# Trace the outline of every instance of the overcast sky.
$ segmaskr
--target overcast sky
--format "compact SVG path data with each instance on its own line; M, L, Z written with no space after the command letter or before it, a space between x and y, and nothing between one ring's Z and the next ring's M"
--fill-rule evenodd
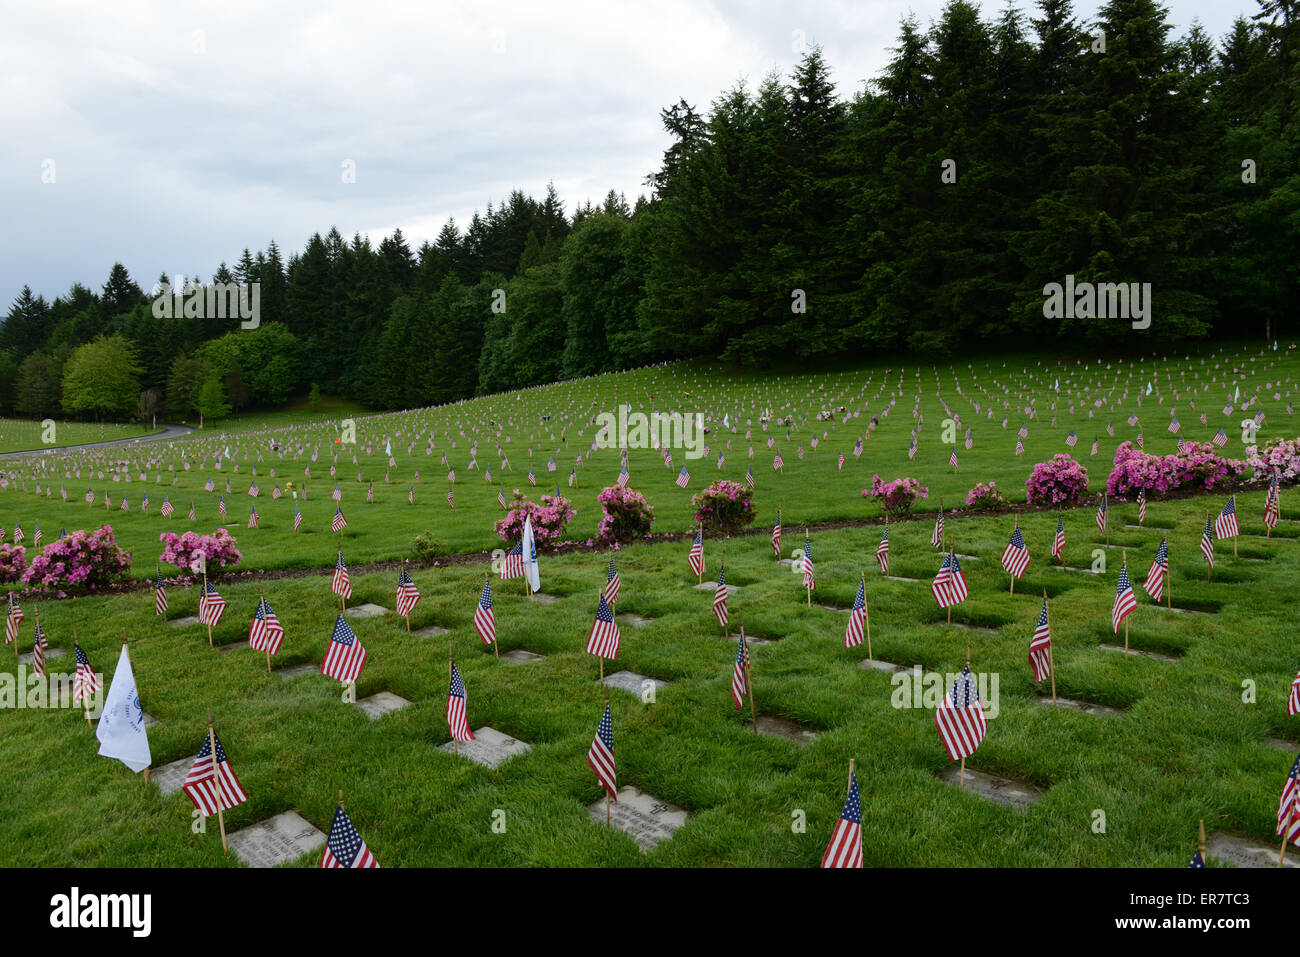
M459 225L516 186L538 197L553 180L568 210L615 187L633 200L667 144L657 111L683 97L701 109L741 77L755 82L772 69L789 74L800 38L823 46L843 98L880 72L909 9L926 25L938 14L943 0L671 0L540 3L355 0L196 3L162 0L62 3L45 0L7 0L0 22L0 314L26 283L51 300L78 280L98 291L116 259L147 289L160 273L210 276L219 263L276 240L287 258L315 231L367 232L375 242L399 225L414 249L453 215ZM1196 17L1218 38L1238 12L1254 13L1256 0L1172 0L1170 16L1179 34ZM1089 18L1099 4L1081 0L1075 11ZM1003 0L983 0L986 17L1001 9ZM343 182L347 161L355 163L355 183Z

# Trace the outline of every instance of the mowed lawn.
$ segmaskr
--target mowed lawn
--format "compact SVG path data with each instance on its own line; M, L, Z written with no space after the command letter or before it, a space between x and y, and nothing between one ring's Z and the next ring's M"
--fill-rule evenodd
M1300 661L1294 634L1300 507L1284 490L1281 528L1264 539L1262 492L1238 497L1242 540L1219 543L1213 583L1197 547L1207 510L1218 510L1222 496L1150 504L1146 530L1122 529L1137 518L1134 505L1113 503L1111 543L1125 548L1141 607L1130 617L1132 646L1177 659L1125 658L1098 646L1117 642L1109 621L1122 548L1110 548L1104 575L1047 568L1055 514L1021 516L1033 561L1013 597L998 561L1013 521L1007 516L951 519L950 529L972 592L952 618L993 632L948 628L927 587L939 564L926 519L892 526L892 574L923 581L883 581L873 559L878 526L815 534L817 602L847 608L866 571L873 653L880 659L955 674L970 654L973 671L998 675L999 713L968 767L1032 782L1047 794L1022 813L961 792L935 775L950 765L927 708L893 708L891 676L859 666L867 650L843 648L845 613L807 605L799 576L776 563L764 533L706 543L707 580L714 579L724 550L733 622L772 642L752 649L758 713L788 718L819 733L809 746L753 733L729 697L735 643L723 639L710 610L713 592L695 590L683 543L636 546L615 554L624 585L617 611L653 619L640 628L625 624L617 667L669 681L652 702L609 688L619 780L691 811L689 823L647 856L624 834L589 819L586 808L602 795L584 758L604 705L597 660L583 651L607 565L604 554L542 557L542 588L559 602L528 601L519 581L493 582L502 651L523 648L547 657L523 666L496 660L470 624L486 563L414 571L423 598L411 625L449 627L447 637L415 638L395 615L351 623L370 653L357 696L388 690L413 704L375 721L340 700L340 685L315 673L285 681L252 649L211 650L203 627L173 628L155 618L151 593L47 603L39 611L52 645L69 653L51 664L70 671L74 628L97 670L112 672L124 633L129 636L143 707L160 721L149 732L155 766L197 753L211 708L224 748L251 799L225 816L231 832L291 808L327 831L339 789L355 824L383 866L814 866L820 860L844 797L849 758L855 759L862 792L864 857L868 866L1184 866L1195 847L1196 822L1272 843L1277 797L1295 756L1265 743L1270 736L1300 741L1299 720L1286 715L1287 692ZM228 866L213 819L204 835L191 833L191 803L180 792L169 797L105 757L79 712L22 710L0 717L0 865ZM288 633L275 668L322 661L337 608L326 575L266 582L267 595ZM466 682L470 727L491 726L533 745L494 771L443 753L449 643ZM1026 656L1045 588L1050 596L1059 695L1122 709L1119 716L1096 716L1040 705ZM1139 587L1164 531L1169 534L1174 605L1210 614L1182 614L1155 607ZM245 642L259 586L222 585L228 605L217 643ZM1100 539L1089 508L1066 513L1067 563L1088 567ZM392 606L396 574L358 576L353 601ZM170 592L171 618L195 614L196 589ZM787 506L786 553L803 543ZM1243 703L1245 682L1253 683L1258 700ZM497 810L504 811L505 833L491 827ZM32 607L22 637L30 645Z
M190 439L93 456L49 457L58 469L42 475L30 459L0 496L0 526L41 524L48 542L59 530L112 524L139 577L152 576L162 531L212 531L220 522L230 527L250 569L319 568L332 564L339 537L329 531L337 482L348 527L342 539L346 559L354 563L410 558L415 536L427 532L447 554L501 547L492 525L503 514L496 497L520 489L535 500L558 489L578 509L565 537L582 542L594 536L602 513L595 496L619 477L620 457L616 447L591 451L596 413L631 403L637 412L699 410L705 417L709 455L691 460L677 447L669 467L655 448L629 448L630 483L655 507L655 532L686 532L695 521L691 497L719 477L742 483L753 466L757 524L770 526L780 507L786 525L879 517L875 501L861 495L878 473L884 481L912 475L931 491L918 510L960 506L975 483L995 481L1009 502L1025 501L1025 481L1035 463L1068 451L1089 469L1089 493L1102 492L1117 446L1142 430L1147 452L1171 454L1178 438L1166 429L1175 410L1185 438L1207 443L1222 426L1228 439L1223 455L1245 457L1240 419L1266 413L1257 441L1295 437L1299 428L1289 408L1300 359L1288 345L1276 352L1231 345L1168 359L1084 361L1029 355L963 364L880 363L863 369L773 377L738 373L710 364L682 363L546 386L427 410L355 418L357 445L341 444L343 413L250 415L238 424L219 424ZM127 462L135 480L114 482L104 466ZM1259 403L1225 416L1224 401L1257 395ZM305 480L309 498L270 498L275 484L301 491ZM858 458L852 450L873 416L882 416ZM456 470L454 510L447 502L448 477L442 457ZM943 422L956 412L963 420L947 442ZM1013 454L1020 424L1028 429L1023 455ZM254 503L261 517L259 529L245 529ZM168 494L176 513L164 519L158 509ZM682 464L690 473L687 489L674 484ZM295 503L305 517L301 531L292 531ZM913 425L918 425L916 456L907 456ZM477 468L471 470L469 449L477 438ZM1032 400L1038 413L1032 420L1020 410ZM954 443L960 460L956 471L948 463ZM774 418L765 432L759 421L770 409ZM262 494L254 500L246 494L255 480ZM835 411L833 420L816 421L821 410ZM794 421L788 430L775 421L784 414ZM567 483L579 454L575 488ZM772 468L776 453L785 460L780 473ZM151 499L148 515L140 510L144 493ZM1073 449L1065 443L1071 430L1079 440ZM972 449L965 449L965 428L971 429ZM217 514L224 494L228 516ZM374 502L364 500L373 481Z
M53 442L46 442L47 429L38 421L22 419L0 418L0 453L47 449L96 442L141 437L158 431L143 423L96 423L61 421L54 421Z

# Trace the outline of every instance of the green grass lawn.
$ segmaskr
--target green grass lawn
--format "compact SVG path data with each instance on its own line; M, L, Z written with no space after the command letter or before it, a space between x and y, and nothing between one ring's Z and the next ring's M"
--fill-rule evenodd
M0 453L9 452L47 449L103 441L140 437L157 431L144 424L136 423L94 423L63 421L54 421L53 442L46 442L47 431L40 421L20 419L0 418Z
M1126 548L1141 607L1130 617L1132 647L1174 656L1170 663L1105 652L1120 551L1112 548L1103 576L1047 568L1054 514L1021 516L1033 563L1013 597L997 562L1012 525L1009 516L954 519L951 528L971 589L953 620L996 629L992 634L946 627L927 586L939 564L926 520L894 525L891 573L923 582L883 581L872 560L880 529L865 527L816 534L818 602L847 608L865 569L875 657L943 672L959 672L969 648L973 670L998 675L999 713L969 767L1028 781L1047 790L1042 802L1022 813L984 801L935 778L949 763L928 709L896 709L890 675L860 667L866 648L843 649L845 614L806 605L799 576L776 563L764 534L707 543L708 581L725 551L732 621L773 642L752 649L758 713L786 717L820 734L810 746L754 734L729 697L735 643L724 641L710 611L712 592L694 590L683 543L635 546L616 555L624 584L617 610L654 619L642 627L624 626L618 666L670 682L653 703L610 689L619 780L691 810L691 821L647 857L624 835L588 820L585 807L601 795L584 757L604 704L596 660L582 651L607 566L603 555L542 558L542 588L560 602L529 602L519 581L494 582L501 649L524 648L547 657L526 666L497 661L474 634L471 621L483 564L414 571L423 598L411 625L449 627L449 637L414 638L395 615L352 623L370 653L357 695L389 690L414 703L375 722L341 701L338 683L314 674L284 681L252 649L211 650L202 626L177 629L156 619L150 592L44 604L40 616L53 646L71 651L74 628L96 669L112 671L124 631L129 637L144 708L161 722L149 731L155 766L196 753L208 710L250 801L226 815L232 832L291 807L325 831L340 787L359 830L383 866L813 866L819 861L843 800L847 761L854 757L862 791L864 860L870 865L1184 866L1195 845L1196 822L1271 842L1278 794L1294 756L1264 743L1271 735L1300 740L1285 702L1298 663L1292 631L1300 512L1283 496L1283 524L1271 541L1262 537L1262 495L1242 496L1239 558L1222 542L1212 584L1198 551L1206 499L1151 504L1145 531L1123 530L1137 509L1113 507L1111 542ZM0 865L220 866L226 863L213 820L206 835L191 834L191 803L180 793L164 798L117 762L99 757L92 733L77 712L23 710L4 715L0 744ZM321 661L337 610L326 575L267 582L267 595L288 633L276 668ZM449 640L467 686L470 727L490 726L533 744L533 750L492 771L443 753ZM1039 705L1026 654L1045 588L1050 593L1058 694L1124 710L1103 718ZM1173 603L1212 614L1176 614L1154 606L1139 585L1166 526L1170 537ZM223 585L228 606L217 644L245 641L259 586ZM1067 513L1067 563L1087 567L1100 544L1090 508ZM394 573L355 578L353 601L393 605ZM171 590L171 618L195 614L196 591ZM491 830L495 810L505 811L506 833ZM1242 703L1246 681L1256 684L1257 702ZM1105 834L1092 830L1098 809L1106 814ZM786 552L803 541L789 528ZM807 832L790 827L802 809Z

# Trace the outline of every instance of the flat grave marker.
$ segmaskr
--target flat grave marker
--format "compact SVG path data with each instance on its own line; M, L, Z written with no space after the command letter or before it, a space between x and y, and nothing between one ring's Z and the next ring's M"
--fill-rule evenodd
M196 616L189 616L170 620L169 619L168 624L173 627L187 627L201 624L199 620Z
M448 742L438 749L451 755L459 752L460 757L469 759L486 767L495 769L510 758L531 750L531 745L489 727L473 729L474 740L459 743L458 747L453 747L455 742Z
M642 627L654 620L631 613L623 613L616 616L616 620L622 623L635 627Z
M432 625L410 632L416 637L438 637L449 633L450 629L436 625Z
M292 809L229 835L228 841L231 850L250 867L265 868L296 860L309 853L320 850L326 842L326 835Z
M1243 868L1277 868L1280 850L1280 838L1276 846L1219 831L1215 831L1207 837L1206 848L1208 857ZM1288 854L1282 865L1289 868L1300 867L1300 862L1292 852ZM1293 846L1288 851L1296 851Z
M308 663L290 666L282 669L278 669L276 672L283 680L290 680L310 673L320 674L320 666Z
M897 664L877 658L878 659L863 660L859 663L859 667L865 669L872 669L891 674L912 672L913 668Z
M541 592L537 592L532 594L532 600L540 602L544 604L551 604L559 602L562 596Z
M161 794L165 796L179 792L189 772L197 758L197 754L150 769L150 779L158 788Z
M759 734L781 737L791 741L801 746L806 746L812 743L818 736L817 732L813 731L787 719L780 717L763 715L757 717L756 725Z
M717 586L716 578L712 581L705 580L705 581L691 587L697 590L716 592ZM729 597L737 592L740 586L729 584L724 585L726 593Z
M46 661L57 659L65 658L67 654L63 648L51 647L45 650L44 655ZM19 655L18 659L21 664L28 665L33 665L33 653L30 652Z
M356 701L355 705L367 714L371 720L376 720L387 714L401 709L411 704L409 700L388 691L382 691L375 694Z
M1119 710L1095 703L1078 701L1058 696L1056 704L1061 707L1092 715L1103 716L1116 716L1123 713ZM1051 696L1041 696L1037 699L1039 704L1050 708L1054 706Z
M1129 652L1130 655L1171 663L1177 662L1177 658L1150 651L1145 651L1130 647ZM1125 649L1121 646L1106 644L1100 644L1098 647L1105 651L1123 653Z
M628 784L619 789L616 801L610 801L610 822L612 826L627 833L645 853L651 850L659 843L670 838L689 818L689 811L663 801ZM588 807L589 816L603 826L605 820L605 799L603 797Z
M544 660L546 656L523 649L513 649L500 655L500 659L516 664L525 664L534 662Z
M972 769L967 767L965 771L964 789L985 799L1008 806L1016 810L1023 810L1038 802L1043 795L1041 789L1027 783ZM939 773L939 777L957 788L962 780L960 766L954 763Z
M380 616L387 613L389 609L374 603L365 603L355 606L346 608L344 612L345 616L358 619L366 619Z
M604 682L604 686L618 688L640 697L648 687L652 687L656 693L662 688L667 686L669 682L652 678L625 670L606 675Z

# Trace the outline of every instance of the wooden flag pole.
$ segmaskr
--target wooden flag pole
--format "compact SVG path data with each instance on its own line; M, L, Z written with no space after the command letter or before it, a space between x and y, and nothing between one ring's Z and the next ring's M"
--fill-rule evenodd
M1284 867L1285 856L1288 839L1284 833L1281 845L1280 854L1278 867L1280 868Z
M271 674L271 657L269 649L269 641L264 644L264 649L266 656L266 661L268 674ZM264 590L259 586L259 609L264 605Z
M1051 679L1052 697L1054 706L1058 705L1056 690L1054 663L1051 643L1049 638L1048 654L1049 656L1049 670ZM1045 611L1047 608L1047 595L1045 587L1043 594ZM1049 624L1049 636L1050 634L1050 612L1048 612Z
M862 573L862 580L864 599L864 620L869 657L869 663L873 661L869 619L869 605L866 598L865 585L865 570Z
M209 708L208 715L209 747L210 746L214 785L216 790L216 798L217 812L224 853L228 853L228 846L222 807L223 800L222 795L220 772L217 760L217 753L211 713Z
M206 572L206 562L204 562L203 581L203 590L200 599L200 604L206 604L206 598L208 591L208 586ZM209 618L207 624L207 628L210 648L213 647L212 632L212 628L209 614L204 616Z
M1198 822L1198 848L1203 864L1206 863L1206 838L1203 818Z
M851 758L849 764L849 769L850 775L848 783L846 787L846 794L852 789L852 783L855 771L855 759Z
M1233 538L1234 554L1234 558L1236 558L1238 554L1237 550L1238 542L1238 536L1234 534Z

